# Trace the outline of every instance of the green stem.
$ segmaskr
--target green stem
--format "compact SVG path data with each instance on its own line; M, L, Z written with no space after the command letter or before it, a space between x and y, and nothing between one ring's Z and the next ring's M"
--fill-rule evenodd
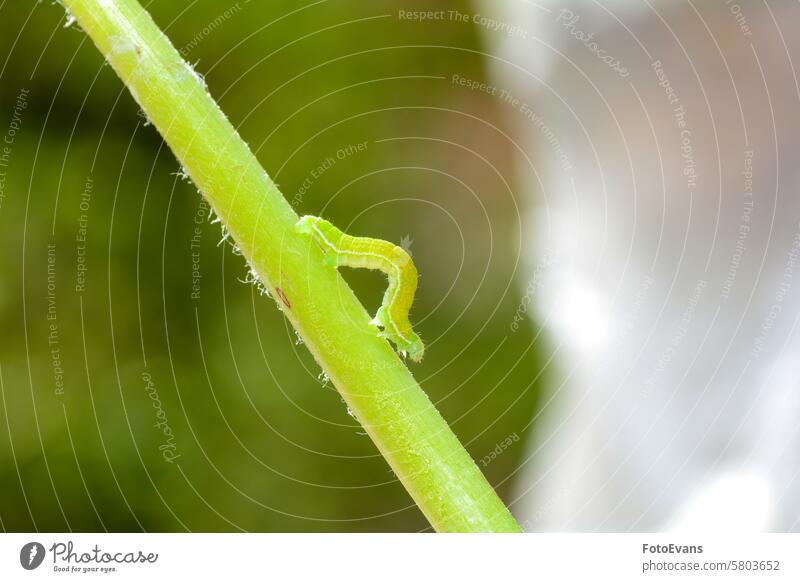
M213 208L282 311L286 315L436 531L519 531L519 526L387 341L377 337L364 308L336 271L323 267L322 254L309 237L300 235L294 227L298 217L196 75L136 0L62 0L126 85Z

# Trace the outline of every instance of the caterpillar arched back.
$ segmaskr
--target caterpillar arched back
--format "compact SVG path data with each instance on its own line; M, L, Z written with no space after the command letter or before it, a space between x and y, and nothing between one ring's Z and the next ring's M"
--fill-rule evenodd
M408 316L417 287L417 271L410 256L400 247L384 240L346 235L326 220L313 216L303 216L295 226L299 231L313 236L316 241L320 243L326 254L326 262L336 267L343 266L379 270L387 275L389 283L381 306L370 323L382 328L380 336L390 339L401 353L418 362L422 359L424 351L423 342L413 330Z

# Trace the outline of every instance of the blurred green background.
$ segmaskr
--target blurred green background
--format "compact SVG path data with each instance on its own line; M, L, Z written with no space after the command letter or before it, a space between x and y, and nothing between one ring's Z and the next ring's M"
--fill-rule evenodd
M51 2L0 2L0 133L8 138L0 202L0 326L0 524L4 530L403 531L425 530L428 524L333 390L273 303L245 282L246 264L221 240L219 225L202 222L199 244L192 248L194 218L204 210L195 187L177 176L178 164L86 36L75 26L65 29L65 10ZM469 3L321 2L196 1L148 3L154 18L207 82L210 90L300 214L321 214L351 233L408 242L422 279L411 319L427 343L426 360L411 369L474 458L481 459L513 433L521 439L481 468L505 500L509 498L542 385L541 340L532 326L510 327L525 292L520 253L520 213L526 202L514 192L510 127L494 97L453 84L452 75L487 81L481 34L474 24L453 21L417 23L398 18L398 10L442 8L472 13ZM373 272L344 272L370 312L379 305L386 282ZM193 271L200 273L199 296L192 297ZM363 151L336 156L339 151L361 142Z

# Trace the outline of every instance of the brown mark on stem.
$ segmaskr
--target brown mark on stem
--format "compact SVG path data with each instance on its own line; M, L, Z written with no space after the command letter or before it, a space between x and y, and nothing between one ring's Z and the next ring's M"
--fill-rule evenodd
M283 304L288 308L291 309L291 303L285 293L280 287L276 287L275 290L277 295L280 299Z

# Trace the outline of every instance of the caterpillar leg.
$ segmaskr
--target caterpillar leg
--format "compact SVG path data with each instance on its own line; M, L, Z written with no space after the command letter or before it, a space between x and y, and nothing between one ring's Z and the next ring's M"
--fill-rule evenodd
M378 310L373 318L369 323L370 325L377 326L383 328L387 327L385 323L387 319L386 310L384 306L381 306Z
M424 345L421 339L415 334L413 334L411 341L407 342L404 348L400 348L403 353L408 355L411 360L415 362L419 362L422 360L424 353Z
M382 331L378 335L386 338L392 341L403 355L410 357L413 361L418 362L422 359L424 352L424 344L417 334L411 328L410 323L403 321L398 322L391 319L390 313L386 306L381 306L374 317L369 324L380 327Z
M319 220L317 217L305 215L296 223L295 227L298 232L305 234L312 234L317 220Z
M325 233L320 227L325 221L317 217L306 215L301 218L295 225L296 230L301 233L312 235L322 246L325 254L324 255L323 261L326 266L337 267L337 256ZM325 245L321 239L324 239Z

